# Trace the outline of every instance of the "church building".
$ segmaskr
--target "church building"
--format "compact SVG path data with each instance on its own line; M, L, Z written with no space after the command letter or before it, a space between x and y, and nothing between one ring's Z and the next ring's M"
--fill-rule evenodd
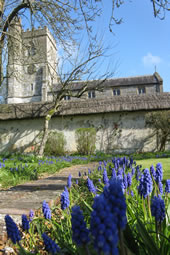
M24 31L22 28L21 21L18 17L10 24L9 33L11 35L8 39L8 53L7 76L4 84L1 89L0 94L4 98L3 103L11 104L20 103L42 102L51 101L52 99L52 93L50 92L56 93L61 89L58 85L57 66L58 59L56 42L47 27ZM86 99L113 97L128 95L153 94L163 93L163 80L156 71L154 74L141 76L109 79L104 82L102 92L95 89L96 81L88 81L88 92L82 96ZM83 85L83 81L73 83L71 88L73 92L81 89ZM78 99L67 95L64 99L67 100L76 100Z

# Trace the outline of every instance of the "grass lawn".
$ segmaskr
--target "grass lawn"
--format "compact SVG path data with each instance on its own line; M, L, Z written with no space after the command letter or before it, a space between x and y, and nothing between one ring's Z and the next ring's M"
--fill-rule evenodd
M162 163L163 169L163 180L170 179L170 158L152 158L150 159L136 160L137 165L142 165L143 169L146 168L150 169L150 167L152 164L155 168L157 163Z

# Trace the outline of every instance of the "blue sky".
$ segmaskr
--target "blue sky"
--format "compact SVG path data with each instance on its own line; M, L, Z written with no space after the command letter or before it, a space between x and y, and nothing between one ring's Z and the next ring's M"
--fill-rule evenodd
M95 28L104 42L106 47L109 45L110 49L108 53L109 57L103 62L98 64L98 73L104 73L107 65L110 65L110 69L114 69L115 73L113 77L123 77L153 74L155 71L155 66L157 71L163 79L164 89L165 92L170 92L170 19L170 12L167 12L164 21L154 17L153 12L152 4L150 0L126 0L124 4L119 8L115 10L115 17L119 18L123 18L123 23L119 25L115 24L112 28L114 34L110 33L108 25L110 18L112 6L111 7L112 0L103 0L102 3L103 15L96 22L92 24ZM74 49L75 51L75 56L77 53L75 48L71 46L70 50L74 58ZM60 45L57 43L58 50L60 56ZM87 42L85 38L83 38L84 44ZM80 54L85 55L84 50ZM97 3L101 6L101 2ZM27 23L25 28L29 25Z
M115 77L122 77L153 74L156 66L156 70L163 79L164 89L165 92L170 92L170 22L170 12L166 13L165 21L154 17L153 12L152 5L150 0L142 0L125 1L125 4L115 11L115 16L118 18L123 18L123 23L119 25L114 25L113 28L114 35L109 32L108 25L111 9L110 0L103 1L104 14L98 23L98 30L100 34L104 34L104 40L112 45L112 56L117 64Z

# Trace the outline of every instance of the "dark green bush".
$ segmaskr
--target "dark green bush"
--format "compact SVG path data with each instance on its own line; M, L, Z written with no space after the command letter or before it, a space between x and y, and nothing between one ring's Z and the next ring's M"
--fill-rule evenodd
M50 155L55 156L60 156L65 154L65 151L66 141L64 137L64 134L62 132L52 131L54 132L50 132L46 143L44 154L50 156Z
M77 148L77 152L81 155L88 155L93 154L95 150L96 136L96 132L95 128L80 128L76 130L76 136Z

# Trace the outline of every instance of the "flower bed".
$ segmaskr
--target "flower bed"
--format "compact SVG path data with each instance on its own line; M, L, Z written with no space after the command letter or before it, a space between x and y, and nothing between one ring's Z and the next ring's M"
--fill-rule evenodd
M163 175L163 171L161 163L150 167L150 169L143 169L131 158L123 157L105 161L101 161L96 169L88 169L88 173L78 173L76 182L72 180L70 175L66 186L59 200L57 198L55 204L51 209L45 200L42 205L42 210L35 212L34 217L32 210L29 217L22 215L22 226L17 227L9 215L5 216L8 236L16 246L17 253L24 254L119 254L160 254L164 255L168 254L170 241L169 218L168 211L170 187L170 180L166 180L165 184L162 183Z

